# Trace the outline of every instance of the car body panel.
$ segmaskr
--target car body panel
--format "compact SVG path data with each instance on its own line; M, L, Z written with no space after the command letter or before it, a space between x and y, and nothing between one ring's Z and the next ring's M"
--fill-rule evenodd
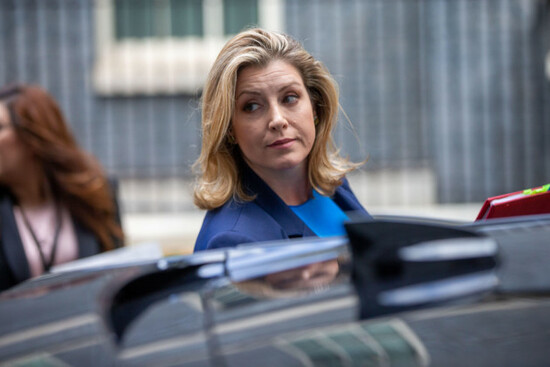
M36 278L0 294L0 361L7 366L30 366L36 364L55 366L258 366L364 365L379 366L542 366L550 362L547 351L550 326L550 285L546 272L550 257L550 216L470 224L433 224L450 226L459 231L474 233L463 242L465 250L474 241L491 250L489 238L498 244L497 253L479 255L495 262L463 262L479 256L467 251L450 257L475 267L461 266L460 274L476 274L479 269L491 271L499 281L494 286L435 301L371 314L361 312L363 299L380 300L378 293L365 299L361 293L393 290L449 278L448 266L436 267L441 273L427 272L418 262L388 281L376 275L374 282L358 287L356 268L378 265L373 257L368 258L374 265L358 264L347 238L306 239L257 244L187 256L179 256L103 269L86 269ZM436 240L424 238L421 242L392 240L382 250L392 248L393 253L412 261L411 253L400 249L441 248ZM453 248L457 244L443 236L444 248ZM393 217L394 229L405 220Z

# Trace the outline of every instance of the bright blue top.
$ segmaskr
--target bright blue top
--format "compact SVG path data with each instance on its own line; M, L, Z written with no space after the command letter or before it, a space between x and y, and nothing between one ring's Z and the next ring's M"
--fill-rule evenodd
M324 237L345 235L346 233L343 223L349 219L339 206L329 197L323 196L313 189L313 198L301 205L295 206L289 206L294 213L319 237Z

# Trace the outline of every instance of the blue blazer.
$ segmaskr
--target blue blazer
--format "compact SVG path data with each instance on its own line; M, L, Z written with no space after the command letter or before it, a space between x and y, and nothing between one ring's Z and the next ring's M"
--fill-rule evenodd
M250 194L257 196L252 202L239 202L232 199L220 207L207 212L195 244L194 251L226 247L233 247L239 244L246 243L302 237L315 236L313 232L283 201L266 183L249 168L245 167L243 171L243 182L245 190ZM348 181L344 179L343 184L337 188L331 199L346 213L354 212L364 217L371 218L367 211L363 208L351 190Z

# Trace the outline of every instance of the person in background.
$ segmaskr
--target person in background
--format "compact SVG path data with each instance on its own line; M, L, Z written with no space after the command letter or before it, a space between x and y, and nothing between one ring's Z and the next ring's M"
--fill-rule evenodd
M35 277L49 271L52 266L113 249L123 244L123 236L115 193L117 188L110 184L97 161L83 151L77 144L56 101L42 88L32 85L14 85L0 89L0 290L5 290L29 278Z
M336 124L339 106L337 85L324 65L312 57L298 42L287 35L255 28L243 31L230 40L221 51L209 73L202 97L202 150L194 166L198 173L193 200L199 208L208 210L196 241L194 251L233 246L244 243L312 236L332 236L345 234L343 223L351 211L371 218L352 192L345 175L360 166L340 156L333 142L332 132Z

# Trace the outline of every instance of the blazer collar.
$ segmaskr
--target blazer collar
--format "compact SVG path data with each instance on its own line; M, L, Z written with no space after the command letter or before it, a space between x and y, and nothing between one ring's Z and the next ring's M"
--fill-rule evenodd
M94 255L99 253L100 249L98 241L91 231L84 227L78 220L73 220L78 247L78 259Z
M273 218L281 227L289 238L298 237L314 236L315 234L306 225L284 202L249 166L243 162L242 167L243 186L246 192L250 195L256 195L254 202Z

